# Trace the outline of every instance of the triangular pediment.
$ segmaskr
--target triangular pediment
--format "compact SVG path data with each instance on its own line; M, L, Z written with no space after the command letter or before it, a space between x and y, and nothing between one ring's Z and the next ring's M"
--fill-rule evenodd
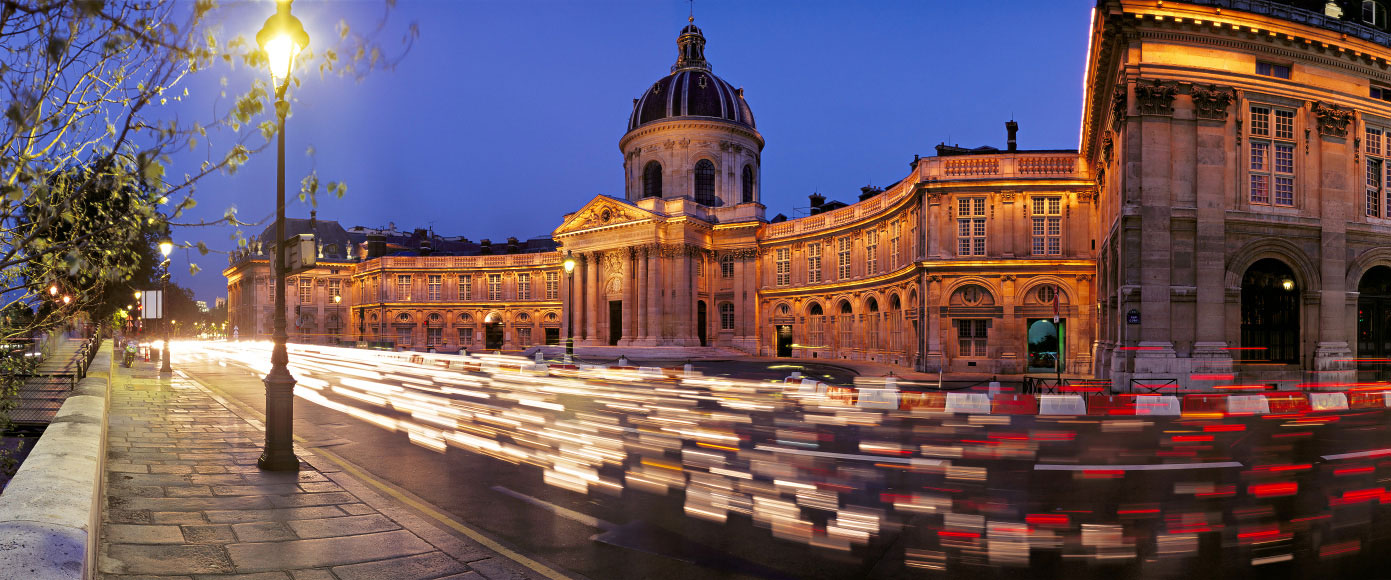
M662 216L609 196L599 195L589 202L578 211L571 214L552 234L558 235L612 226L626 223L650 220Z

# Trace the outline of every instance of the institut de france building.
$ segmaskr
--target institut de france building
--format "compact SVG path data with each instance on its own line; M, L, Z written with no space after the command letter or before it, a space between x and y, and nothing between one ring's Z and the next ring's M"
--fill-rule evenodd
M407 348L516 350L559 342L572 330L581 356L731 354L826 359L867 359L920 370L1003 375L1055 371L1116 381L1171 379L1190 389L1233 382L1356 382L1361 361L1391 358L1391 36L1384 2L1344 0L1098 0L1091 22L1078 150L1019 150L1010 121L1006 148L938 146L934 156L913 157L906 173L888 188L867 188L849 205L813 195L811 216L766 218L760 157L766 143L743 91L715 75L705 57L705 36L693 23L681 30L672 71L640 92L619 145L625 172L623 195L597 197L563 217L550 239L494 246L425 238L392 241L379 233L320 237L321 266L290 279L292 340L384 342ZM272 284L265 247L255 244L227 268L230 321L245 338L269 335ZM293 220L298 231L342 228L332 222ZM577 263L570 275L561 266L567 255Z

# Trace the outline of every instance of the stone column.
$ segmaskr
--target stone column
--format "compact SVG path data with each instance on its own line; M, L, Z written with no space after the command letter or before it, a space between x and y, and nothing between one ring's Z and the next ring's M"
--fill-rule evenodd
M585 300L586 320L586 344L597 345L603 344L598 337L598 327L597 323L599 316L598 304L600 263L602 258L598 252L590 252L588 256L585 284L586 288Z
M1134 132L1140 143L1126 149L1128 171L1127 189L1134 187L1139 191L1128 192L1127 200L1138 202L1140 240L1137 245L1139 264L1140 309L1143 322L1139 329L1141 350L1136 353L1135 374L1155 374L1169 376L1176 372L1173 364L1175 356L1172 339L1171 290L1173 240L1171 235L1173 102L1177 91L1177 83L1157 80L1140 80L1134 88L1137 111L1141 116L1139 122L1130 121L1126 133Z
M683 243L675 248L671 259L676 274L673 279L673 286L675 290L669 298L669 309L675 316L673 334L678 340L677 344L689 346L699 344L696 338L695 301L693 293L693 271L689 250Z
M1229 123L1227 105L1234 97L1229 89L1203 92L1199 87L1193 95L1197 114L1195 183L1196 215L1194 259L1196 295L1194 328L1193 374L1229 375L1232 370L1232 357L1226 341L1225 306L1226 264L1225 208L1227 191L1226 138ZM1209 388L1216 385L1217 381L1206 382L1189 380L1189 388Z
M635 275L633 282L634 290L633 294L636 308L634 309L635 315L633 337L632 344L644 344L649 337L648 332L649 285L648 280L649 269L648 250L646 246L635 247L634 261Z
M923 370L927 372L935 372L939 365L946 365L946 360L938 355L944 355L944 350L941 338L942 327L939 310L928 306L943 304L941 293L941 281L938 275L922 275L922 286L921 302L918 306L920 319L924 322L919 342L920 346L925 342L922 359Z
M646 319L647 327L645 344L653 346L660 344L662 336L661 329L661 322L664 284L662 278L662 268L661 247L657 244L647 245L647 263L645 285L647 296L647 306Z
M1020 319L1020 310L1025 298L1017 293L1016 275L1006 274L1001 276L1001 295L997 303L1002 306L1003 312L999 329L993 329L988 336L995 337L988 346L1000 348L998 366L994 371L1003 374L1021 373L1025 370L1020 361L1023 360L1021 346L1027 347L1027 330L1021 330L1025 321Z
M1355 371L1348 361L1351 357L1347 327L1347 288L1346 279L1347 239L1346 224L1353 214L1348 176L1354 176L1351 183L1359 183L1356 168L1347 155L1350 143L1355 136L1347 133L1358 130L1351 110L1314 103L1313 112L1318 121L1318 130L1321 138L1316 141L1318 165L1321 224L1321 239L1318 259L1321 282L1318 316L1317 344L1312 362L1315 382L1352 382L1355 378ZM1310 332L1302 329L1301 343L1308 344L1303 338Z

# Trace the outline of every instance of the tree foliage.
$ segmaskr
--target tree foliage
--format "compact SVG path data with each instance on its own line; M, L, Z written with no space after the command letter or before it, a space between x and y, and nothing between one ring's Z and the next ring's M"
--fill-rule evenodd
M97 320L123 305L132 285L151 283L151 243L172 228L197 225L240 224L232 207L218 220L184 224L179 219L195 206L194 193L200 180L235 171L274 139L276 109L267 75L259 74L247 86L232 87L224 76L218 94L190 93L191 75L224 73L239 66L264 70L267 62L252 39L255 29L228 36L223 30L229 10L246 9L248 4L221 6L212 0L0 0L0 195L0 309L44 301L47 288L56 283L73 302L45 309L53 314L0 329L0 339L25 334L80 310L100 310ZM325 49L303 53L298 69L357 78L395 65L381 43L393 3L388 0L376 28L366 35L354 34L344 19L334 38L314 40ZM206 157L197 170L172 176L168 169L175 154ZM394 53L405 55L418 30L411 24ZM305 178L301 193L311 199L318 193L318 175ZM340 196L346 187L329 181L326 190ZM179 243L208 253L202 241ZM187 119L188 111L200 112L205 118ZM274 9L265 4L265 17Z

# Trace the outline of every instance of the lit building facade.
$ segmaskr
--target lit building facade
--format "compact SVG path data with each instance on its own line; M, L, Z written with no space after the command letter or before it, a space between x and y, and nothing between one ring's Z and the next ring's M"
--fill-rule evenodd
M705 36L693 23L680 31L676 65L639 95L620 145L625 185L622 196L598 196L563 218L551 237L556 247L502 255L375 255L368 260L357 245L309 274L311 300L334 300L330 284L339 279L342 301L317 303L308 322L340 339L388 342L412 348L519 348L558 343L573 329L581 354L684 356L700 352L873 361L928 371L993 374L1054 373L1112 379L1121 391L1137 383L1172 381L1185 388L1207 388L1239 378L1263 382L1354 381L1356 358L1391 358L1391 41L1383 2L1238 0L1143 1L1099 0L1090 32L1080 150L1019 150L1011 120L1006 149L938 146L936 156L913 159L908 172L888 188L864 188L856 203L829 202L813 194L811 216L765 218L760 159L765 143L743 91L715 75L704 55ZM230 316L259 333L269 333L264 261L251 254L228 269ZM560 267L567 255L577 263L570 275Z

